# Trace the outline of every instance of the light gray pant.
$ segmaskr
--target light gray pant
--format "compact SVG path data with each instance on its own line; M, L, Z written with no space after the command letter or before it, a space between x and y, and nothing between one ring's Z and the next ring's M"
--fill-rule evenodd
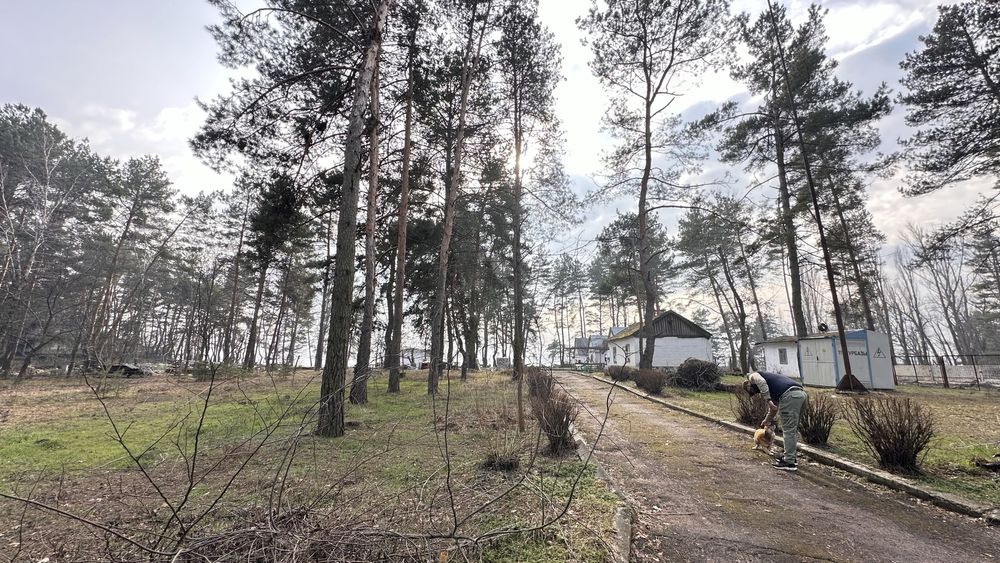
M790 389L781 396L779 404L779 414L783 435L784 451L783 458L788 463L796 464L796 455L799 419L800 413L807 399L807 395L802 389Z

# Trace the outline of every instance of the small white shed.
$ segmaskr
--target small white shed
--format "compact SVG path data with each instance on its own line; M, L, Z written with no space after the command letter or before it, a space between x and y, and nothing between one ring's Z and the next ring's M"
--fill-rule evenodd
M713 351L711 341L711 333L674 311L670 310L657 315L652 323L655 336L652 367L663 367L676 368L686 360L692 358L713 362ZM642 347L646 342L641 323L636 323L616 332L613 328L607 341L607 363L611 365L621 365L638 366Z
M798 337L791 336L786 336L769 339L762 344L766 372L778 373L796 379L801 379L799 363L798 344Z
M825 387L836 387L845 371L840 340L836 332L823 332L800 338L790 337L778 337L764 342L765 369L799 379L806 385ZM870 389L895 389L888 336L880 332L860 329L845 331L847 349L851 364L851 371L860 382Z

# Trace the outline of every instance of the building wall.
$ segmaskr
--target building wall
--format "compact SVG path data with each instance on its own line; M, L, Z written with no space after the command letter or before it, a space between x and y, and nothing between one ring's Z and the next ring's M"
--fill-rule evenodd
M607 352L604 350L593 348L587 349L574 349L573 359L574 363L602 364L606 361L604 359Z
M665 337L656 339L653 360L653 367L668 367L675 368L689 358L694 358L707 361L714 361L710 339L704 338L690 338ZM623 365L638 366L639 360L639 340L633 336L625 339L610 341L608 354L611 358L610 365ZM628 363L624 362L628 355Z
M851 370L857 379L868 388L879 389L894 389L892 366L888 351L888 338L883 334L871 331L850 331L856 335L848 334L847 345L849 355L851 359ZM844 369L839 338L833 337L804 339L799 341L802 376L803 384L826 387L835 387L839 382Z
M796 379L800 379L798 345L796 342L783 342L779 343L768 343L763 346L765 363L764 370L774 373L778 373ZM780 350L785 350L783 355Z
M630 337L624 339L608 341L609 349L607 353L610 358L609 365L627 365L636 366L638 363L638 339ZM626 363L626 355L630 359Z

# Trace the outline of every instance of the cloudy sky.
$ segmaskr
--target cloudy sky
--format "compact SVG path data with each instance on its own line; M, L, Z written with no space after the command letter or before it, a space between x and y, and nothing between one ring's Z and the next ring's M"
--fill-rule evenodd
M204 26L219 20L215 10L202 0L0 0L0 103L15 102L43 108L70 135L88 138L98 152L121 157L145 153L159 154L177 188L190 193L229 186L232 178L214 173L192 156L186 142L203 120L194 97L209 98L227 89L227 72L215 60L216 49ZM830 53L840 61L840 76L869 93L883 80L898 91L899 59L918 46L918 35L928 32L935 18L935 3L916 0L878 1L837 0L826 3ZM566 134L566 167L578 192L593 188L595 175L600 174L600 155L609 144L599 127L607 99L588 67L589 53L574 22L590 6L590 0L542 0L541 15L562 45L565 79L558 88L558 109ZM894 239L907 222L938 223L955 217L986 185L976 183L912 200L898 195L898 181L877 181L870 186L869 207L878 225ZM705 77L700 87L687 93L682 102L687 114L704 113L743 90L724 74ZM588 221L574 237L580 239L592 238L617 210L624 210L634 203L622 200L587 213ZM884 151L894 150L896 138L907 134L899 108L882 125ZM755 14L766 6L765 1L737 0L733 8ZM797 1L790 3L790 15L800 22L808 4ZM765 186L760 193L763 198L771 187Z

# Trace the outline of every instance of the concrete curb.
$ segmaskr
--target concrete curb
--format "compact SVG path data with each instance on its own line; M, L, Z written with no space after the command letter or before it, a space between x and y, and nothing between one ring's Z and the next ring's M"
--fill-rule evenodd
M631 544L635 513L627 499L621 491L615 487L613 482L603 467L595 461L590 460L595 468L595 474L619 500L613 519L613 524L617 538L615 544L611 546L612 550L612 559L617 563L628 563L631 559ZM583 459L581 452L589 452L591 447L578 429L571 423L570 430L577 447L576 453L578 458Z
M932 503L946 510L975 518L984 518L986 522L992 525L1000 525L1000 508L972 501L947 493L934 491L917 484L910 480L860 463L855 462L806 444L799 444L797 449L807 457L819 463L837 468L870 481ZM737 423L723 420L677 405L639 390L624 386L612 380L597 375L571 371L566 373L588 377L623 390L673 410L711 422L731 430L752 436L756 429ZM782 439L775 435L775 441L783 444Z

